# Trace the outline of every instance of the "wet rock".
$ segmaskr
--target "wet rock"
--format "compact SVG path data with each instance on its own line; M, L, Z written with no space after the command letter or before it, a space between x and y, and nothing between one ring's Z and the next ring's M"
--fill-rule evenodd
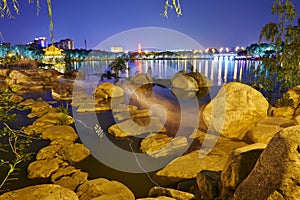
M74 119L70 116L67 114L60 112L49 112L36 120L36 121L32 124L41 126L50 125L58 125L60 124L69 125L73 123L74 123Z
M213 85L212 81L207 77L205 75L198 72L190 72L186 75L190 76L196 80L198 87L199 88L212 87Z
M44 129L42 133L42 139L56 140L62 139L71 141L75 141L78 137L77 133L75 131L71 126L63 125L58 125L54 126Z
M265 144L255 143L257 144L253 144L243 147L234 150L228 159L224 168L221 175L221 185L222 189L221 190L221 194L223 199L232 199L234 192L239 185L249 174L252 170L255 164L259 157L266 147L266 145Z
M148 153L151 156L155 158L163 157L173 155L181 155L185 152L187 145L188 147L188 142L186 138L187 137L180 136L176 136L178 137L172 138L172 140L170 142L161 148Z
M78 198L76 194L71 190L67 188L62 187L58 185L52 184L44 184L40 185L30 186L28 187L8 192L1 195L0 194L0 199L19 200L32 200L36 199L41 200L78 200Z
M118 120L119 121L125 121L123 120L138 118L149 117L151 116L151 112L147 109L142 109L144 110L135 110L127 112L121 112L114 115L114 118Z
M177 190L169 188L157 187L158 186L151 188L149 192L148 196L153 197L165 196L177 199L178 200L190 200L195 199L195 195L190 193L184 192Z
M141 149L142 152L150 154L151 153L154 151L160 150L162 148L166 146L170 143L173 138L168 136L164 134L151 134L142 140L140 149Z
M259 158L254 168L244 181L240 184L234 194L234 199L237 200L249 199L249 197L260 200L267 199L274 199L278 197L282 199L298 199L300 195L300 178L299 174L300 168L300 150L299 146L300 142L300 125L283 129L283 130L275 135Z
M206 200L212 200L216 198L219 194L219 184L221 176L221 171L215 171L201 170L197 175L197 183L198 189L201 199Z
M294 121L279 117L267 117L262 119L257 122L255 127L249 130L246 135L247 135L247 139L254 143L261 143L268 144L272 137L283 128L296 125Z
M151 84L153 83L153 80L151 76L147 74L138 74L136 75L130 79L130 82L133 84L138 85L142 85L140 86L144 85Z
M124 94L124 92L122 88L113 84L108 82L104 82L97 87L95 91L95 95L97 98L97 96L101 97L105 99L109 98L122 97Z
M115 181L110 181L106 179L100 178L96 179L87 181L78 187L77 192L77 196L78 196L80 200L100 199L111 200L123 199L126 200L135 200L135 196L134 195L126 186L119 182Z
M39 101L34 101L36 102L30 105L27 106L30 107L31 111L31 113L26 116L29 118L40 117L45 114L49 112L52 108L51 105L50 105L46 102L42 100L37 100Z
M188 91L194 91L198 90L198 85L196 81L193 77L187 75L181 72L178 72L173 76L171 80L172 84L172 87Z
M41 149L40 149L36 156L36 160L50 160L60 156L60 151L61 147L57 145L50 145L45 147ZM61 156L60 158L62 158Z
M220 90L215 98L205 107L203 112L202 117L206 125L211 131L219 133L223 136L236 139L243 139L247 131L251 129L260 118L266 117L269 105L267 101L262 94L249 86L244 84L235 82L231 82L224 85Z
M71 166L67 166L67 167L59 169L56 173L52 174L51 178L51 182L55 184L59 185L63 187L68 188L74 191L77 187L87 181L88 173L86 172L82 172L79 170Z
M164 168L159 171L155 173L155 179L160 183L164 185L188 179L196 178L198 172L203 171L201 170L219 171L223 170L227 159L233 150L248 145L243 142L234 141L229 139L224 138L220 138L215 145L216 140L207 140L207 143L203 143L203 150L197 150L177 158L170 163Z
M82 144L76 143L74 144L73 144L66 146L61 149L61 153L64 160L75 162L79 162L83 160L89 156L90 154L89 150Z
M156 133L165 131L163 124L161 123L159 118L157 117L151 117L151 119L149 118L139 118L134 121L130 119L123 122L119 123L113 125L108 128L108 133L114 136L115 137L123 137L134 136L143 134L148 133ZM148 123L152 122L151 123L151 124Z
M61 164L64 162L60 159L56 158L49 160L38 160L31 163L29 165L27 169L28 171L28 178L48 178L50 177L52 173L56 172L60 167L60 163Z

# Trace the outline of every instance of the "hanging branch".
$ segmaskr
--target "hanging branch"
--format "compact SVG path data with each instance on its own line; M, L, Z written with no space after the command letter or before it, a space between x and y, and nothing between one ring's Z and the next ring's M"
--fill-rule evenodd
M164 8L164 12L163 12L162 16L167 18L168 16L168 10L171 9L175 8L175 12L176 12L178 16L182 15L181 5L180 4L180 0L172 0L172 4L169 3L169 0L166 0Z

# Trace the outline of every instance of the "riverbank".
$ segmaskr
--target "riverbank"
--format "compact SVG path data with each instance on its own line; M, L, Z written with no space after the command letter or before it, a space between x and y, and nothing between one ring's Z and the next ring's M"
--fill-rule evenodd
M70 116L59 112L44 100L25 100L20 103L31 109L29 116L34 117L34 121L25 130L26 134L40 135L44 139L48 140L48 145L39 150L34 161L28 165L28 177L33 178L44 178L67 189L57 188L51 185L43 186L36 186L35 191L43 191L49 196L49 191L58 191L53 193L64 194L68 193L72 198L87 199L96 198L109 199L108 195L123 195L127 199L150 196L154 197L163 196L178 199L195 199L199 198L208 199L224 198L247 199L245 188L252 184L256 176L267 177L266 173L271 174L271 180L276 179L275 174L284 169L279 179L284 182L289 178L295 178L300 169L299 162L291 163L289 157L297 156L295 145L300 144L299 137L300 111L300 87L291 88L288 92L289 96L282 100L277 101L276 105L270 107L265 98L258 92L250 87L240 83L227 83L210 103L200 108L199 125L191 135L169 137L168 130L160 131L154 130L155 134L150 134L140 139L136 150L130 153L134 156L134 152L143 152L154 161L159 158L165 160L169 159L170 155L189 145L186 141L191 142L193 147L186 152L154 173L144 174L145 179L149 174L160 187L155 187L150 190L148 195L136 195L135 189L140 183L135 180L131 180L132 184L129 188L122 184L114 181L110 181L116 171L106 171L112 173L111 177L95 177L96 172L86 172L79 167L92 164L88 162L90 149L85 148L78 139L79 134L72 124L74 119ZM52 89L56 90L60 94L65 94L56 89L65 83L60 82L61 75L54 76L55 72L39 69L35 71L18 70L0 71L4 75L1 89L22 89L17 92L26 98L26 91ZM116 127L127 121L122 112L118 112L118 122L112 121L108 122L103 130L106 138L120 142L125 140L120 139L120 130ZM282 187L278 181L274 186L264 182L264 186L274 193L266 193L266 189L257 190L261 196L293 196L298 186L294 182L279 195L275 192ZM123 96L124 88L118 89L118 94L108 93L118 87L111 84L100 85L95 99L97 103L118 97ZM190 98L191 91L198 90L198 80L184 75L184 79L179 81L174 78L171 84L179 89L189 89L189 95L184 95L184 98ZM130 118L135 118L140 122L151 116L147 110L142 110L140 104L130 112ZM87 106L89 95L83 90L76 94L77 101L73 108L75 113L82 106ZM90 109L80 114L85 115L91 112L97 112L105 119L112 118L112 108L122 108L111 106L104 111ZM141 75L132 79L131 85L151 84L150 78ZM64 88L69 96L73 91L72 81L67 81ZM151 87L146 87L139 91L141 95L137 100L150 94ZM91 140L99 140L95 127L91 125ZM277 158L272 155L282 154L282 162L277 166ZM31 193L27 190L21 190L22 195ZM219 106L216 113L212 110L213 106ZM266 171L263 167L270 167L272 171ZM8 193L0 196L2 198L13 193ZM131 137L122 133L122 137L129 138ZM106 152L106 157L111 157L110 152ZM128 182L129 175L122 182ZM222 126L210 126L222 123ZM286 169L295 169L289 173ZM75 196L70 190L76 191ZM142 98L146 101L152 98ZM120 196L114 197L121 200ZM244 163L246 159L249 163Z

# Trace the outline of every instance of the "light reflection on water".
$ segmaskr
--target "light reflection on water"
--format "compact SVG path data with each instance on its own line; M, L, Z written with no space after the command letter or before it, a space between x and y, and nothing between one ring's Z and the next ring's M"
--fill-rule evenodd
M216 57L213 59L200 59L178 60L141 60L129 61L128 64L130 71L122 75L122 77L128 77L133 76L137 74L146 73L152 75L152 77L160 79L171 79L174 74L180 70L193 71L199 72L203 74L213 81L215 86L220 86L227 82L231 82L235 80L244 82L248 82L250 70L249 69L250 65L254 63L257 67L258 61L240 60L232 60L228 57ZM73 63L73 68L78 70L79 69L84 69L85 73L85 80L90 81L96 80L108 68L110 61L86 61L84 62L77 62Z

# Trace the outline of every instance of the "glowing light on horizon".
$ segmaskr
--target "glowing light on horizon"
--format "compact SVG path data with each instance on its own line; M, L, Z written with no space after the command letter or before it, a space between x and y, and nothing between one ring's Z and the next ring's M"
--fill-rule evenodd
M138 53L141 54L142 53L142 49L140 41L138 44Z

